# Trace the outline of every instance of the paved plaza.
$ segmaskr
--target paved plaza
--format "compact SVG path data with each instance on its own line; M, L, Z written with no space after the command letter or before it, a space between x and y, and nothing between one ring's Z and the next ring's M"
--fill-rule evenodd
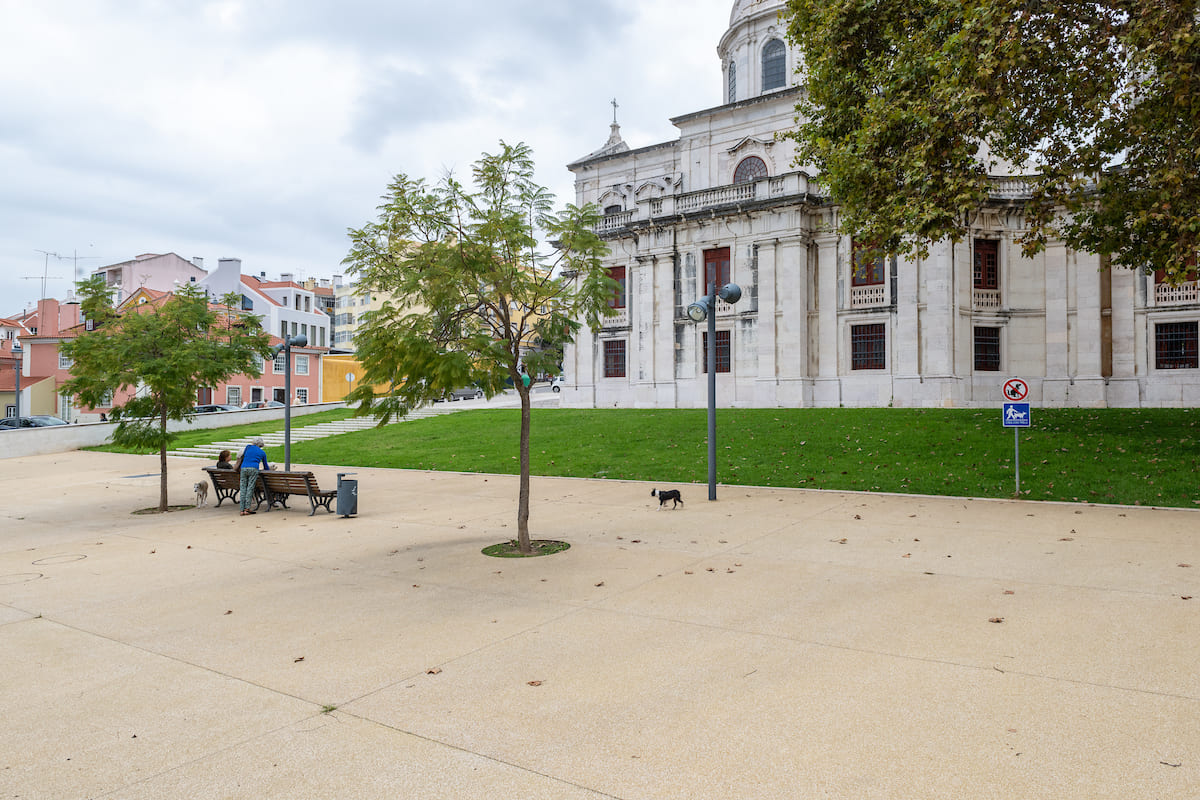
M644 483L534 478L531 526L535 538L566 539L570 551L537 559L492 560L480 548L515 536L516 477L358 469L361 514L355 518L293 510L239 517L229 502L160 515L131 514L158 501L157 457L77 452L0 460L5 499L0 509L0 798L568 798L847 798L1114 798L1200 797L1200 512L728 487L709 503L704 486L683 486L684 508L660 512ZM190 502L200 462L172 458L171 503ZM333 486L338 468L314 467L321 484Z

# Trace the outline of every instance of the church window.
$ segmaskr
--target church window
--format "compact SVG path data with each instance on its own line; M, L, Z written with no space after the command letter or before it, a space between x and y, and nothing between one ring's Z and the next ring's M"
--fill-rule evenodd
M974 368L978 371L1000 371L1000 329L996 327L989 327L975 326L974 331Z
M1156 369L1194 369L1200 367L1200 358L1198 352L1198 322L1183 322L1161 323L1155 326Z
M773 39L767 43L762 52L762 70L763 92L784 87L786 80L786 50L783 42L777 39Z
M615 290L614 294L609 300L608 304L610 308L623 309L626 307L626 268L623 266L610 267L607 271L608 277L620 284L619 288Z
M879 256L872 260L866 259L862 252L866 247L857 241L852 244L852 286L863 286L880 285L884 283L884 257Z
M734 103L736 100L736 63L732 61L728 64L727 77L727 103Z
M986 239L974 239L973 288L991 290L998 289L998 241Z
M714 282L718 290L725 285L730 282L730 249L728 247L704 251L705 283L701 290L707 295L709 285Z
M768 173L766 164L762 159L756 156L750 156L740 161L734 172L733 181L734 185L753 181L767 176Z
M851 326L851 368L855 370L876 369L885 369L885 350L886 340L885 325L881 323Z
M604 378L622 378L626 376L626 341L622 340L610 340L604 341Z
M718 330L716 332L715 373L729 373L731 369L731 342L729 330ZM706 374L708 367L708 335L705 331L703 335L702 372Z

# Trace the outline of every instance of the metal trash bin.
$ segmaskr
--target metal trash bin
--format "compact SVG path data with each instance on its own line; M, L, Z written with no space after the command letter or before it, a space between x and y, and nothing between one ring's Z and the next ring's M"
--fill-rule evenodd
M337 473L337 516L348 517L357 514L358 492L358 479L349 479L344 476L357 474L355 473Z

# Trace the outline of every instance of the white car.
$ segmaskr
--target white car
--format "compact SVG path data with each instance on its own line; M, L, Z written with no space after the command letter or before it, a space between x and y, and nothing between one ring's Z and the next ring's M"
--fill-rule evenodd
M565 376L560 374L551 381L551 390L555 393L559 393L561 390L565 382Z

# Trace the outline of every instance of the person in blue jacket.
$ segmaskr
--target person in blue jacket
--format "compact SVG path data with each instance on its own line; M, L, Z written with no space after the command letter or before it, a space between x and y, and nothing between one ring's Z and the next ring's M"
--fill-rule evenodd
M257 513L249 508L253 500L260 470L270 470L264 450L264 440L260 437L256 437L243 451L235 467L240 470L240 485L239 502L242 516Z

